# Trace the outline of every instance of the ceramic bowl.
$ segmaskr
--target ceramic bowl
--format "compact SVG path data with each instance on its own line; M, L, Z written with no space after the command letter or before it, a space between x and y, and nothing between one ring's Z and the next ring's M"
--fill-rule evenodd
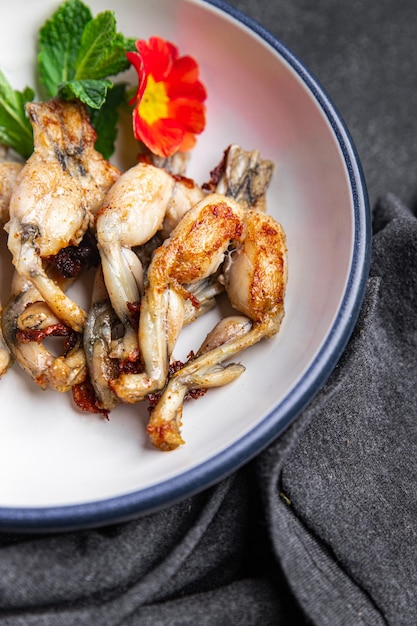
M0 380L0 528L15 530L57 530L102 525L143 515L172 504L214 484L252 459L288 427L318 392L340 358L357 320L368 272L370 241L370 216L362 170L348 131L332 102L304 64L264 28L224 2L196 0L91 0L88 4L94 14L104 9L114 9L119 30L139 40L156 34L175 43L183 54L190 54L198 60L202 78L207 88L207 126L192 154L188 174L202 184L228 144L237 143L247 150L255 148L277 165L267 198L269 212L283 225L288 237L289 276L286 297L286 315L278 335L247 350L240 358L247 370L238 380L185 405L182 430L186 445L166 454L149 446L145 430L148 414L144 404L115 408L108 420L76 410L70 395L40 390L16 365ZM35 3L19 0L0 9L4 33L0 41L0 67L16 90L33 84L37 30L60 3L51 0ZM184 330L175 353L179 358L195 347L219 318L215 310ZM115 160L123 169L133 163L137 155L122 131ZM1 240L2 303L7 299L11 268L5 238Z

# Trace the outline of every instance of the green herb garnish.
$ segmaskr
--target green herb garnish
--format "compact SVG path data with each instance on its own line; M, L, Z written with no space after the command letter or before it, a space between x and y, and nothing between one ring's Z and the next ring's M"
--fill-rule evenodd
M38 77L47 99L56 97L68 100L77 98L88 107L92 123L98 135L96 147L108 159L113 152L117 133L118 109L122 103L127 101L125 84L115 85L112 78L130 67L125 53L135 49L135 40L127 38L117 32L116 20L113 12L109 10L100 13L93 17L89 8L79 0L65 0L39 30L38 69ZM14 91L1 73L0 78L0 142L12 148L24 157L28 157L33 149L33 135L30 123L25 114L25 103L34 98L34 91L28 87L21 93Z
M97 140L94 147L107 159L113 154L117 135L117 126L119 119L119 108L126 103L126 85L121 83L113 85L112 89L108 91L106 100L100 109L90 109L90 120L97 134Z
M57 96L66 99L77 98L93 109L99 109L105 102L108 90L113 84L109 78L129 68L129 63L126 57L126 52L134 48L134 40L126 38L116 31L116 21L112 11L104 11L93 18L89 9L79 0L66 0L43 26L39 34L39 51L38 58L40 79L45 88L49 97Z
M27 87L21 92L15 91L11 86L2 72L0 70L0 143L11 148L26 159L33 152L33 134L31 125L25 113L25 103L34 99L34 92L31 88Z

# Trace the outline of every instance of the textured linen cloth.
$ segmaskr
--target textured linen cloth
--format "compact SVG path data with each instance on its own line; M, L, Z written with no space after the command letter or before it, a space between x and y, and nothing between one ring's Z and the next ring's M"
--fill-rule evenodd
M260 457L257 463L260 484L263 490L273 548L297 597L314 623L322 625L380 625L410 626L417 623L417 392L416 388L417 306L417 220L395 197L389 196L378 204L375 214L375 231L372 264L366 297L359 322L345 353L327 384L295 425Z
M284 435L245 468L201 494L153 515L105 528L43 536L0 534L0 625L91 626L253 625L412 626L417 623L417 475L417 347L417 223L412 211L417 193L417 71L416 7L413 0L353 0L349 4L334 0L234 0L230 3L261 22L276 35L314 72L343 115L358 149L374 209L374 235L371 273L359 321L345 352L327 384Z

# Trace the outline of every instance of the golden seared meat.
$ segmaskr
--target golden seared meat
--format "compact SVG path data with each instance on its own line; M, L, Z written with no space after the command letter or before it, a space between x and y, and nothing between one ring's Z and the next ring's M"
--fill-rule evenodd
M209 194L188 211L171 234L155 252L147 273L147 287L142 299L139 323L139 344L145 371L141 374L124 374L117 380L112 382L112 386L117 395L125 402L135 402L160 389L164 386L168 373L170 356L184 323L185 303L192 295L186 286L198 283L216 273L224 259L227 250L231 242L242 239L244 211L233 199L217 194Z
M7 149L0 150L1 154L0 159L5 159L0 161L0 228L9 220L9 206L10 200L15 184L17 177L23 166L22 163L7 160ZM2 329L1 318L2 308L0 303L0 378L4 375L11 365L13 361L12 355L4 339Z
M5 374L12 363L12 356L10 351L4 339L2 328L1 319L2 309L0 305L0 378Z
M18 175L23 167L22 163L11 161L0 162L0 226L6 224L9 219L9 206L11 197Z
M8 246L12 255L14 266L19 274L32 282L57 317L79 333L83 328L86 316L84 311L61 290L59 286L47 274L44 261L70 245L78 245L93 220L93 216L101 205L105 194L119 176L119 171L101 156L94 148L96 134L90 123L85 107L79 103L53 100L48 102L27 104L27 110L34 132L34 151L18 175L9 205L10 219L6 226L8 233Z
M185 212L191 208L203 195L202 190L192 181L183 177L173 176L163 169L147 163L139 163L124 173L106 195L96 223L98 244L101 257L104 279L112 305L125 329L123 345L123 356L128 359L137 349L137 337L136 330L132 328L129 305L139 302L143 289L143 269L141 261L133 248L147 244L162 227L171 228L173 223L177 223Z
M82 336L73 331L54 315L35 287L32 282L15 272L12 283L10 298L2 313L2 325L4 337L8 347L15 360L34 382L42 388L63 392L70 390L72 386L84 380L86 373L86 367L85 356L82 344ZM57 356L45 347L41 341L51 336L57 336L62 337L70 344L62 356ZM60 288L65 288L62 282Z
M238 196L240 204L247 208L264 207L266 191L273 171L272 162L262 159L258 151L246 151L235 144L225 150L219 164L214 168L210 182L201 188L192 180L184 176L186 163L183 155L177 155L167 160L151 159L152 163L142 162L123 173L106 195L102 208L97 215L97 235L102 264L103 276L108 294L100 296L100 300L94 297L84 335L86 351L95 358L88 358L91 379L97 395L97 406L111 407L115 398L107 391L103 375L113 371L114 359L120 359L131 368L133 362L137 362L139 353L137 326L137 313L140 309L144 278L153 252L178 224L186 212L206 195L209 189L221 188L229 197ZM215 298L224 288L213 274L187 286L190 296L184 303L183 322L188 324L215 306ZM116 339L109 340L109 320L115 321L109 310L110 303L124 328L120 336L120 323Z
M211 173L211 180L203 186L208 190L234 198L244 209L254 209L261 211L266 211L266 192L269 186L274 170L274 165L272 161L263 158L258 150L247 151L235 144L231 144L224 152L222 160Z
M236 379L244 369L241 365L222 366L223 362L264 338L277 334L284 315L284 300L287 278L287 253L285 232L280 224L264 212L244 209L232 199L220 194L209 194L186 214L162 246L156 250L147 274L147 286L142 302L139 324L139 342L145 372L137 374L123 374L111 383L113 389L123 402L137 402L151 393L162 391L161 397L152 411L147 430L152 444L163 450L173 449L182 443L180 432L183 399L188 390L223 385ZM222 280L231 305L245 315L224 320L214 329L195 356L169 378L169 362L184 320L185 303L193 297L189 287L216 273L222 267Z
M152 413L147 429L152 445L163 450L171 450L183 443L180 432L183 399L188 390L221 386L235 380L245 368L239 364L221 365L261 339L273 336L278 332L284 315L284 298L287 280L287 258L286 237L282 226L270 216L262 212L250 210L243 213L241 237L233 239L233 249L228 255L223 265L223 280L230 303L245 316L225 318L210 333L195 356L191 358L187 364L172 375Z

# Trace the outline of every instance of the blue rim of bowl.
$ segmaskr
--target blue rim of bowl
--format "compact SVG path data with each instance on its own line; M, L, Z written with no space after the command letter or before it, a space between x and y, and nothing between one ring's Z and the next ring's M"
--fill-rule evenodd
M254 458L289 426L323 386L339 360L354 329L363 300L369 271L371 244L371 222L368 196L360 162L348 130L331 100L310 72L293 54L289 49L259 23L222 0L203 0L203 2L222 11L256 34L281 55L309 88L330 123L344 157L351 188L354 214L354 240L352 262L345 292L338 314L322 347L303 377L278 406L265 417L255 428L222 452L183 474L142 490L102 500L72 505L40 508L0 508L0 530L19 532L52 532L101 526L128 520L165 508L212 486Z

